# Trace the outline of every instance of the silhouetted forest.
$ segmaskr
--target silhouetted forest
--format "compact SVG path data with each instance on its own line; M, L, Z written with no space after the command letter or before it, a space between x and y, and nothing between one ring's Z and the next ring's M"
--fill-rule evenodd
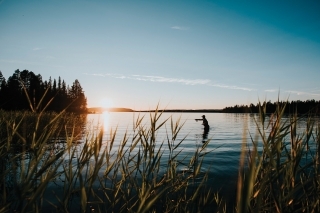
M54 79L51 79L43 81L40 74L36 75L31 71L26 70L20 71L18 68L7 81L0 70L0 109L7 110L31 110L31 108L36 109L38 106L38 111L44 109L48 111L54 111L58 112L65 109L70 112L83 113L87 111L87 100L79 81L76 79L70 88L59 76L58 80Z
M261 103L266 105L266 113L272 113L276 111L276 109L277 105L282 106L286 105L285 106L285 113L296 113L300 114L311 113L319 114L320 112L320 101L310 100L305 101L301 101L297 100L298 101L284 102L277 102L271 103L271 101ZM227 107L222 110L222 112L227 113L258 113L259 111L259 104L253 105L255 104L250 104L249 106L247 105L236 105L232 107Z

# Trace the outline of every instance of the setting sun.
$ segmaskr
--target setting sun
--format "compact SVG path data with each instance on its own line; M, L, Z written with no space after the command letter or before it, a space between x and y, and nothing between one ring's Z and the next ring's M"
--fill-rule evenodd
M104 99L101 99L99 103L100 103L100 107L105 108L110 108L114 107L113 101L111 99L107 98L102 98Z

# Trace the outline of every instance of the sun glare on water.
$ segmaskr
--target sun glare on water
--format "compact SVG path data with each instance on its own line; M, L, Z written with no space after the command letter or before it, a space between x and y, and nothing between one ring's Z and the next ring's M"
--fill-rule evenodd
M104 131L108 131L110 127L110 115L106 110L104 113L103 111L102 117L103 121L103 125Z
M114 107L113 101L110 99L108 98L104 98L100 100L100 107L104 110L102 115L103 121L103 125L105 130L107 130L108 129L110 124L109 125L110 119L108 109Z

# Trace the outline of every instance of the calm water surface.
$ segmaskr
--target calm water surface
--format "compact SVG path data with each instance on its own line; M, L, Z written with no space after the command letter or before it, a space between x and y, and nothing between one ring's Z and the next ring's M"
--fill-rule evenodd
M218 187L230 182L235 183L239 165L239 159L241 150L241 146L243 141L250 143L250 134L254 137L257 133L255 119L259 119L257 115L243 114L211 113L205 114L210 126L210 130L207 137L210 141L205 151L210 153L205 156L202 167L203 172L209 170L209 181ZM87 118L88 128L98 129L102 124L104 127L104 138L105 144L110 136L110 129L117 130L117 135L114 147L116 151L125 133L129 134L129 141L133 133L133 124L138 116L144 116L143 124L147 127L150 123L150 113L138 113L124 112L120 113L112 112L113 113L95 114L89 114ZM203 113L163 113L158 123L159 124L166 119L172 117L174 122L181 118L180 124L184 123L183 127L180 132L176 144L186 137L180 146L181 154L181 159L187 156L186 164L190 158L198 148L202 146L203 136L203 128L201 121L196 122L195 119L200 119ZM166 124L159 131L157 137L157 144L160 145L162 141L166 139L167 135L171 136L171 122L169 119ZM169 154L164 150L162 166L164 171L166 168L166 158ZM305 126L303 119L299 124L302 130ZM178 169L182 170L186 169L186 165L181 164ZM163 149L168 151L166 143Z

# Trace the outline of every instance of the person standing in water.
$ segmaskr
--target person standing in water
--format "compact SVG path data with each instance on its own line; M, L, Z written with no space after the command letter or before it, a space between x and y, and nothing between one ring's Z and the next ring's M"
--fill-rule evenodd
M206 138L207 140L207 137L210 127L206 118L205 115L202 115L202 119L196 119L194 120L198 121L202 120L203 121L202 124L204 127L203 137L203 141L204 143Z

